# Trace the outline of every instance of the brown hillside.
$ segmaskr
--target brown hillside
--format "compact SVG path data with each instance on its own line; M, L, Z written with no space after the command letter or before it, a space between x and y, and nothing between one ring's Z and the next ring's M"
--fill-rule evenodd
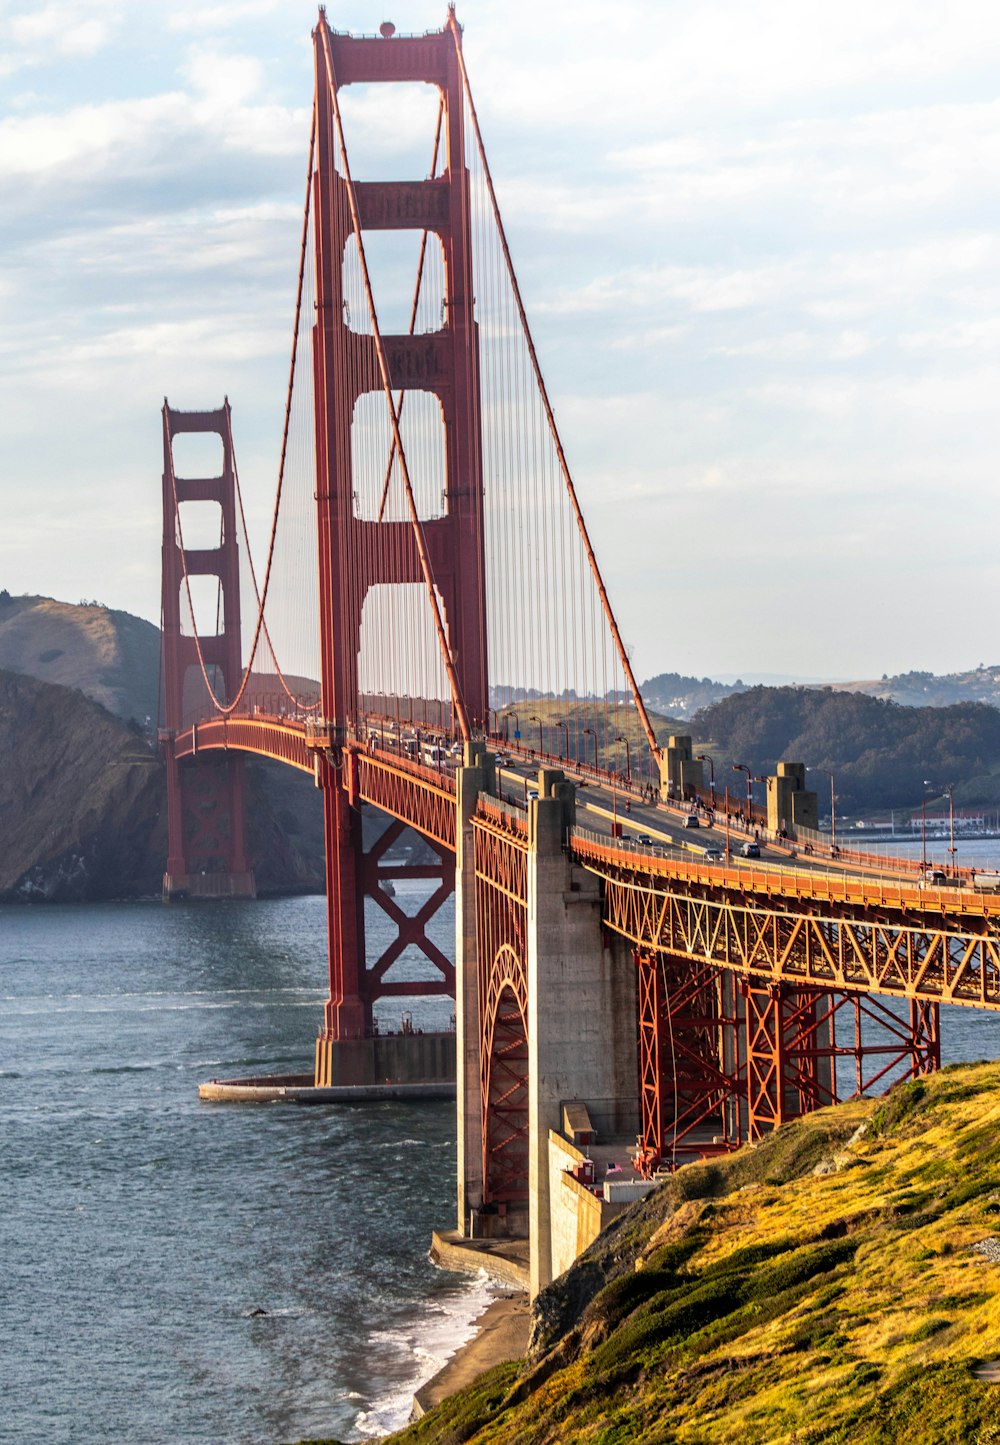
M41 597L10 597L0 592L0 668L66 687L76 688L121 718L134 718L144 727L147 716L156 725L159 660L159 629L140 618L96 604L75 605Z
M162 767L146 743L115 717L79 693L8 672L0 676L0 899L57 899L120 896L157 891L165 853L165 827L161 818Z
M166 854L164 765L139 733L78 691L0 671L0 902L71 901L155 895L160 891ZM262 893L314 891L322 887L321 852L317 857L315 814L317 794L308 778L274 778L264 768L249 770L248 850Z

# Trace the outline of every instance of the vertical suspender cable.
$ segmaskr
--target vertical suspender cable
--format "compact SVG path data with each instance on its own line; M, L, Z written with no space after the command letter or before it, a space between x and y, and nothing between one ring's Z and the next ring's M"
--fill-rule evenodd
M657 740L632 670L604 585L579 504L537 357L510 254L481 134L461 45L460 32L454 11L450 11L447 24L452 33L466 97L481 159L485 179L510 279L516 305L540 396L559 459L560 467L603 607L651 750L655 753L659 751Z

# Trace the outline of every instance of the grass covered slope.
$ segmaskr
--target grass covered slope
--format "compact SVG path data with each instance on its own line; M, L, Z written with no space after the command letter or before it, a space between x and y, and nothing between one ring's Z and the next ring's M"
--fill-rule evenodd
M11 597L0 591L0 668L61 686L76 688L117 716L143 724L148 716L156 726L159 666L159 630L141 618L94 603L69 604L38 596Z
M720 1162L690 1166L618 1220L537 1302L532 1349L527 1363L501 1366L392 1439L397 1445L562 1442L746 1442L972 1445L1000 1442L1000 1386L976 1378L976 1369L1000 1356L1000 1076L1000 1063L957 1068L898 1087L886 1100L858 1102L819 1112Z

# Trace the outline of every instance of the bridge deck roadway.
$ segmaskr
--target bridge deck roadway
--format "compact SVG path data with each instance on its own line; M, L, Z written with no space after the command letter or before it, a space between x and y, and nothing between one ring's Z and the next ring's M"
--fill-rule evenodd
M761 915L777 908L803 913L820 908L827 923L844 922L851 916L870 924L881 919L932 933L935 938L993 940L1000 917L1000 894L978 892L966 886L924 887L910 860L853 858L845 849L836 860L795 856L763 843L761 859L742 858L737 852L747 833L731 828L728 835L723 822L691 829L686 821L690 810L634 797L589 768L562 764L566 776L578 784L578 830L574 847L590 868L658 895L715 894ZM342 774L346 788L359 801L371 803L450 847L454 848L454 759L433 768L391 751L349 740ZM322 734L299 718L255 716L211 719L179 733L174 746L178 758L223 748L252 752L312 773ZM521 809L537 777L537 758L510 750L498 763L498 791L503 799ZM705 859L705 848L717 848L724 858L714 861Z

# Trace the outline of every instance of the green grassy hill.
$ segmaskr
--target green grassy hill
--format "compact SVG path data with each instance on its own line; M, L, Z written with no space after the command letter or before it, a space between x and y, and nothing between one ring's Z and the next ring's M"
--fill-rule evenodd
M689 1445L993 1445L1000 1440L1000 1386L986 1379L1000 1345L1000 1063L952 1069L899 1087L885 1100L855 1102L812 1115L721 1161L688 1166L624 1215L536 1302L529 1358L499 1367L391 1439L395 1445L622 1445L626 1442Z

